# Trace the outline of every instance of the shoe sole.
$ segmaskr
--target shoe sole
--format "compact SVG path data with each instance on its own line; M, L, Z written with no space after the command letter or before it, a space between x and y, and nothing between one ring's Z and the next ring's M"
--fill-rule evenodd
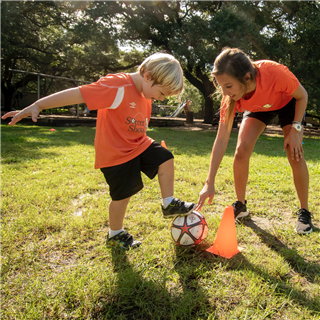
M197 205L194 205L191 210L190 209L187 213L177 214L167 215L163 215L164 219L170 219L178 217L184 217L188 215L193 211L196 206Z
M247 210L246 212L241 212L235 219L235 220L240 219L246 217L250 214ZM220 217L221 220L223 216L223 213Z
M238 214L238 216L234 219L238 219L246 217L250 214L249 213L247 210L246 212L242 212Z
M309 234L313 232L313 231L312 227L309 231L297 231L297 229L295 229L296 233L301 234Z
M134 246L125 247L121 246L111 245L106 243L106 245L105 243L106 247L112 249L110 248L114 248L116 249L128 251L128 250L135 249L140 247L141 243L133 245Z

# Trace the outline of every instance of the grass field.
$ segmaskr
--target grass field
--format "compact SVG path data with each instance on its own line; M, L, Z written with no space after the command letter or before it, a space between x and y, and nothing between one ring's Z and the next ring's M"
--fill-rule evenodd
M141 248L125 252L106 248L104 243L108 227L108 204L110 200L108 189L101 171L93 169L95 128L57 128L53 133L46 127L18 125L11 127L4 125L1 132L2 152L1 193L2 197L1 224L1 319L244 319L320 319L320 138L306 138L304 148L310 175L310 209L314 214L315 231L310 235L298 236L294 230L298 205L290 167L282 148L284 138L261 136L252 155L247 193L248 209L252 213L251 218L236 226L238 244L244 250L230 259L216 257L204 251L213 244L220 221L220 216L225 207L236 200L233 182L232 164L237 136L233 133L216 180L217 193L212 205L206 205L202 211L209 225L209 232L205 242L194 249L187 249L176 246L171 239L169 221L163 219L160 208L161 198L157 179L151 181L143 177L145 188L131 199L124 225L142 244ZM187 201L196 201L206 178L215 132L188 132L156 128L148 130L148 135L158 141L165 140L168 147L175 155L175 196Z

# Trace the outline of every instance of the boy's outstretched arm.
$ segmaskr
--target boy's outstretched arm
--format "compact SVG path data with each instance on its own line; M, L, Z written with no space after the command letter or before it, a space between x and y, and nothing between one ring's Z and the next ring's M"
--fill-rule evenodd
M58 92L38 100L34 103L20 111L13 111L9 112L2 116L2 119L5 119L9 117L13 117L12 118L8 125L15 125L17 122L26 117L31 116L33 121L37 123L37 118L41 110L60 107L75 104L83 103L85 102L82 96L80 89L77 87Z

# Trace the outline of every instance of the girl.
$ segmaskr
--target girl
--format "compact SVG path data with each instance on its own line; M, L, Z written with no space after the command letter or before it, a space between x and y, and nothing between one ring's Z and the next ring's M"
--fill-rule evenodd
M295 76L285 66L273 61L265 60L252 62L244 52L237 48L224 48L215 61L212 76L219 85L223 96L221 104L219 129L213 147L209 172L205 185L200 193L196 210L201 210L207 197L210 205L215 194L215 177L227 146L232 126L235 111L244 112L239 132L237 145L233 165L235 185L237 200L233 205L235 218L241 218L248 215L245 197L249 171L249 161L256 142L258 138L273 117L278 115L284 135L284 150L286 150L287 156L292 169L294 182L300 204L296 229L298 233L312 233L311 214L308 210L308 198L309 178L308 171L303 154L302 142L303 138L303 128L301 124L307 107L308 96L306 91Z

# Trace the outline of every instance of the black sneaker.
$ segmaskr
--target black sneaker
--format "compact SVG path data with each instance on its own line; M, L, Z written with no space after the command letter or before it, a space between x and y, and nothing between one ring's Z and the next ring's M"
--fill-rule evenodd
M107 246L112 246L128 250L131 248L135 248L140 246L141 244L141 242L135 240L132 235L127 232L129 231L122 231L122 232L110 238L108 233L106 243Z
M237 201L232 204L234 211L234 215L236 220L240 218L243 218L249 215L249 211L248 213L246 206L247 202L246 199L244 205L241 201Z
M185 216L192 212L196 206L194 203L186 202L182 201L178 199L174 198L170 204L165 209L162 205L162 210L164 218L166 219L173 218L179 216Z
M301 209L296 212L296 213L298 216L298 220L296 224L296 232L300 234L307 234L313 232L312 226L313 227L311 220L312 215L308 210L304 209Z

